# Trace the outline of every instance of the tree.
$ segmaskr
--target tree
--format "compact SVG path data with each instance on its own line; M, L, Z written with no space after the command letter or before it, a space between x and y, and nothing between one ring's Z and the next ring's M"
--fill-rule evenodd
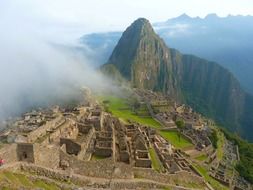
M176 121L176 126L180 129L184 128L185 126L185 124L183 120L180 120Z
M217 142L218 144L218 138L217 131L216 130L212 130L211 134L209 135L209 139L210 139L214 148L217 149L218 145Z
M109 104L110 102L110 100L105 100L104 99L103 104Z
M141 106L141 105L138 100L135 99L133 103L133 108L134 112L138 112L135 110L138 110Z

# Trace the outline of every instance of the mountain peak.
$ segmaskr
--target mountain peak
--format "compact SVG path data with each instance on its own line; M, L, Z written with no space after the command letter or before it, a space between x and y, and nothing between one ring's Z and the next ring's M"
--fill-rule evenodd
M183 13L183 14L178 17L178 18L183 19L187 19L192 18L185 13Z
M133 30L138 33L140 34L150 32L154 32L152 26L149 21L145 18L139 18L133 22L127 29L126 31Z
M134 24L139 24L137 25L141 24L140 25L150 24L149 20L148 20L145 18L140 18L136 19L133 23Z
M207 15L206 15L205 19L214 19L219 18L217 14L215 13L211 13Z
M181 14L180 16L167 20L170 21L172 20L177 21L186 21L192 19L192 17L191 17L185 13Z
M107 67L115 67L123 77L128 81L130 81L131 85L137 88L152 89L150 90L159 89L162 91L168 91L172 95L177 94L176 90L178 83L174 80L172 80L172 73L169 77L167 74L172 72L172 63L169 58L171 54L168 48L165 44L163 40L156 34L152 27L150 23L147 19L140 18L135 21L126 29L118 43L112 53L107 63ZM167 81L167 76L169 78Z

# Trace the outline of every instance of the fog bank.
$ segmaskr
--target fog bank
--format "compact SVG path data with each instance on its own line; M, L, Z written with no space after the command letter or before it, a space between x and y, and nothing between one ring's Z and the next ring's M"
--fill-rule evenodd
M35 107L51 105L70 99L75 98L80 93L79 89L83 86L89 87L97 90L103 88L108 88L109 84L107 80L102 77L94 68L90 59L84 56L86 54L67 47L70 45L65 43L64 34L60 33L55 37L47 34L43 35L44 30L46 31L47 24L33 22L35 18L24 17L20 13L13 14L11 10L5 9L0 14L0 90L0 120L23 112Z

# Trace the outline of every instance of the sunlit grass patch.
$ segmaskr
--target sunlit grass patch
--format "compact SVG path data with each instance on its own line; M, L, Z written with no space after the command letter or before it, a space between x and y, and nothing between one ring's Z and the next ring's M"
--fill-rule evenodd
M143 117L138 115L134 113L131 107L127 101L129 100L120 97L112 96L101 96L97 98L101 101L99 102L106 102L105 105L107 110L111 112L113 115L124 120L125 122L132 121L142 124L142 125L146 125L153 128L159 128L161 127L160 123L153 119L151 116L147 116ZM148 113L146 112L145 112L146 114Z
M229 190L229 188L223 185L219 182L214 179L210 176L209 177L208 171L205 167L198 165L194 165L195 169L204 177L206 181L210 183L210 184L214 189L225 190Z
M164 168L161 162L158 157L158 156L155 151L153 147L151 148L149 148L149 153L151 157L152 165L153 169L155 169L157 171L163 171Z
M207 155L206 154L202 154L195 157L195 159L199 161L204 161L208 159Z
M187 139L183 136L177 131L160 131L160 135L168 141L177 148L181 149L186 148L193 147L193 144Z

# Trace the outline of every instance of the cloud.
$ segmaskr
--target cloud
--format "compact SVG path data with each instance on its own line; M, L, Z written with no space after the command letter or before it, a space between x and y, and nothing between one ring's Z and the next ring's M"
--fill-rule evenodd
M103 88L103 85L107 85L107 81L89 65L89 60L76 52L64 48L60 48L51 44L41 41L24 38L21 39L13 39L15 42L8 41L8 46L0 45L0 115L6 116L21 112L30 107L46 105L68 98L74 98L81 86L87 86L96 89Z
M188 24L175 24L167 28L170 29L169 33L167 35L171 37L174 37L178 35L179 36L183 34L187 34L190 33L190 25Z
M186 24L176 23L177 24L173 24L157 25L155 26L155 30L158 31L166 31L166 34L162 34L168 37L176 37L189 34L191 33L191 26L190 24Z
M13 13L12 6L1 13L0 22L0 72L0 118L5 118L25 111L33 107L50 105L71 99L79 97L80 93L79 89L83 86L87 86L96 90L110 87L109 82L95 70L91 63L90 58L84 55L82 51L77 51L72 47L73 43L63 43L56 35L54 39L53 36L43 35L43 27L31 20L30 16L22 15L18 13ZM64 35L58 34L62 37Z

